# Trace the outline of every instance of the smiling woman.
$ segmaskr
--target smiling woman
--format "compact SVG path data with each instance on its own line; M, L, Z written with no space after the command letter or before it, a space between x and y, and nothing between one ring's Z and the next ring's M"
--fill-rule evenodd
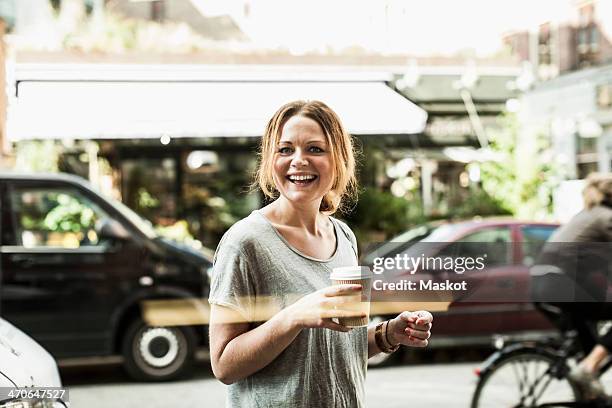
M331 269L357 265L357 247L355 237L346 224L332 216L355 191L355 163L352 140L333 111L320 101L297 101L282 106L271 119L262 138L257 184L273 202L233 225L220 242L215 255L209 300L211 308L209 331L212 369L216 377L228 385L228 407L286 406L295 407L363 407L365 375L368 357L381 352L393 352L401 345L426 346L432 317L428 312L404 312L395 318L372 327L349 327L339 324L336 317L366 317L348 305L361 299L361 284L342 284L330 286ZM268 313L263 302L271 299L275 307ZM383 324L386 342L381 337Z

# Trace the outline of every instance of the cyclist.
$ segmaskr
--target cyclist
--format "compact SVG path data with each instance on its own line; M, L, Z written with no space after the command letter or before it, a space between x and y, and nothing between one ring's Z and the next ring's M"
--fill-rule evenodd
M532 276L532 293L534 301L560 308L564 316L576 330L583 349L590 352L572 370L568 376L582 387L589 398L595 398L605 395L603 387L598 379L598 370L612 350L612 330L599 337L597 330L597 321L612 318L612 303L606 303L606 295L612 255L609 244L612 240L612 174L601 174L593 173L587 177L583 195L585 208L554 233L543 248L537 263L531 270Z

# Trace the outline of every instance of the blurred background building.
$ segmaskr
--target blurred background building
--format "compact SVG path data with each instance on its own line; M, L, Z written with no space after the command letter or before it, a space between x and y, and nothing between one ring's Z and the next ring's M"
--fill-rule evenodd
M571 12L555 20L544 21L535 30L512 33L504 38L514 54L529 66L533 67L533 75L522 99L523 144L528 146L538 133L545 133L550 140L556 160L566 168L566 179L582 179L592 171L610 172L612 167L612 105L611 101L612 77L612 3L605 1L573 1Z
M320 96L340 112L363 150L361 181L365 191L349 219L366 236L384 238L428 219L507 214L531 218L553 217L553 191L566 180L583 177L592 170L610 171L611 72L609 1L568 1L531 4L530 27L497 37L480 32L508 22L474 20L479 28L470 27L471 12L461 22L440 15L439 1L417 8L396 0L319 2L304 4L284 1L140 0L1 0L0 12L7 26L6 83L6 132L2 131L2 166L19 170L49 170L79 173L162 228L169 228L184 220L190 233L212 247L229 225L263 203L260 194L247 192L256 161L256 145L267 118L283 99ZM483 2L477 6L504 18L504 9L522 15L529 2L490 4ZM431 10L450 35L427 34L424 13ZM466 7L446 2L444 15ZM366 209L378 207L387 209L374 214Z

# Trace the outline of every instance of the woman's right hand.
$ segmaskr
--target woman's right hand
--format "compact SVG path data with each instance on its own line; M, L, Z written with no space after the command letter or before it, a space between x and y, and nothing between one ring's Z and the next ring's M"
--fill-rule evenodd
M362 286L358 284L341 284L324 288L303 297L285 309L288 318L294 327L303 328L326 328L337 331L347 332L352 329L339 324L333 321L332 318L343 317L365 316L362 312L356 311L354 305L361 301L361 294Z

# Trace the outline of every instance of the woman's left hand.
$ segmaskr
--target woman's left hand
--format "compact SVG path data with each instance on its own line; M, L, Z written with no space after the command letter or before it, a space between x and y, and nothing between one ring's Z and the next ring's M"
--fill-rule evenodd
M389 321L387 329L387 335L389 340L393 345L400 344L407 346L418 347L426 347L431 334L431 330L433 318L432 314L426 311L419 311L413 312L405 311Z

